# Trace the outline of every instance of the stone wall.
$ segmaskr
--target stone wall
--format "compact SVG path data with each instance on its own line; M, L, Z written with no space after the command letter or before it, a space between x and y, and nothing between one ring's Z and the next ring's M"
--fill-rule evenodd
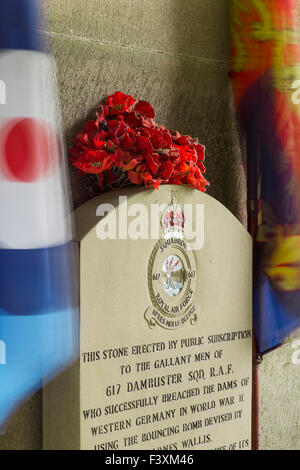
M228 73L228 0L50 0L43 2L48 22L42 33L50 42L57 60L59 92L66 140L69 147L75 133L92 113L106 95L118 90L131 94L137 98L151 101L157 111L157 120L166 126L197 137L207 148L207 176L211 183L209 194L228 207L242 223L246 224L246 181L244 169L245 154L237 132ZM300 402L299 398L300 380L300 366L293 365L291 359L292 354L291 342L266 357L260 369L260 393L261 449L295 449L300 447ZM13 417L4 436L0 436L0 449L40 449L42 442L41 414L42 400L40 392L24 404ZM71 183L75 208L95 194L88 184L71 169Z

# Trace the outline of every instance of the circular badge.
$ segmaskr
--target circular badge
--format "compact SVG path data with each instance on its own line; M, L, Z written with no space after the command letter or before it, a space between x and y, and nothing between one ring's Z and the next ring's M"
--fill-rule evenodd
M193 252L187 242L181 238L170 238L158 241L154 248L150 257L148 268L148 285L152 306L146 312L145 317L150 327L154 327L157 324L165 328L172 329L178 328L184 324L188 320L193 324L197 319L195 309L192 303L196 282L196 265Z

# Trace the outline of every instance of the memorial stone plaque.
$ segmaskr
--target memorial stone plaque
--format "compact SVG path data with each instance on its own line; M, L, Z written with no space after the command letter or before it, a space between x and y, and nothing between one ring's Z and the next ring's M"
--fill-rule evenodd
M77 237L80 244L80 292L81 314L79 363L44 389L44 445L45 449L146 450L158 449L167 450L251 449L252 306L251 302L252 256L252 238L234 216L216 200L198 191L178 186L162 186L159 190L131 189L105 194L91 200L76 212Z

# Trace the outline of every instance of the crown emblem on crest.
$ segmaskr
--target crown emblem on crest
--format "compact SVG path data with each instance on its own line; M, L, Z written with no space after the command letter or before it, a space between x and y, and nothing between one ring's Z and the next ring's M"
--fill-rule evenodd
M184 226L185 222L184 213L181 205L177 204L172 204L167 206L162 215L162 226L164 237L164 239L175 238L183 238L184 234Z

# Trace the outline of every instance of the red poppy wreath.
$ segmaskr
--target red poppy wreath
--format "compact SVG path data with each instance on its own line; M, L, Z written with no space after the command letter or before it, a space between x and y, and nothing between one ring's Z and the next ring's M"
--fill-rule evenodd
M143 101L136 102L133 97L117 91L106 99L95 119L87 122L82 130L75 136L73 148L70 149L70 159L73 165L83 174L95 175L101 188L110 187L114 189L119 189L126 184L143 185L147 188L152 187L158 189L161 184L168 184L185 185L204 192L209 184L204 177L205 169L203 162L205 157L205 147L198 143L198 139L186 135L182 135L177 131L170 131L163 126L155 123L155 114L153 106L149 102Z

